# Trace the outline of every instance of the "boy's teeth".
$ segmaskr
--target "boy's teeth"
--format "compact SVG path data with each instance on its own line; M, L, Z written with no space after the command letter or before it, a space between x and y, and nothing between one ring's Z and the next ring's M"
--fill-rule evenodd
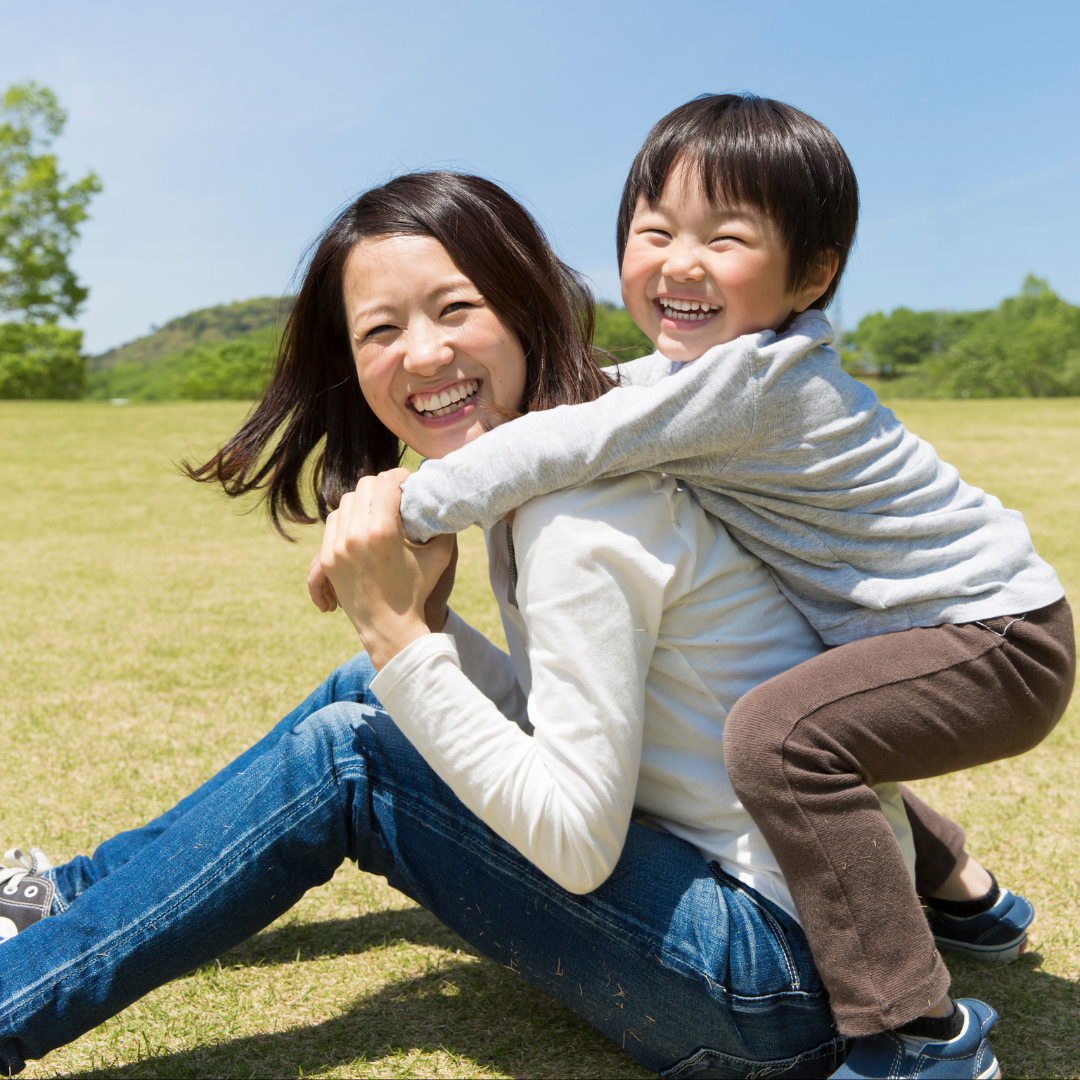
M414 406L418 412L425 413L435 416L443 416L453 411L453 406L469 398L478 391L478 383L475 379L430 395L418 395L414 400Z
M719 306L699 302L665 298L659 301L666 317L673 318L678 318L682 321L700 321L709 317L714 313L719 310Z

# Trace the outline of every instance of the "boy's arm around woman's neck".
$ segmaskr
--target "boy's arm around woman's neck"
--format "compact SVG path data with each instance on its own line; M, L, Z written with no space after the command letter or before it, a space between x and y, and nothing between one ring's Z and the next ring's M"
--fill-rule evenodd
M527 414L490 431L440 460L429 460L402 485L401 513L408 536L421 543L440 533L458 532L474 524L489 528L527 500L560 489L641 470L660 470L694 482L717 477L754 431L761 369L789 368L832 342L832 329L820 312L809 312L780 338L770 331L746 336L712 349L671 376L647 386L624 385L591 402Z

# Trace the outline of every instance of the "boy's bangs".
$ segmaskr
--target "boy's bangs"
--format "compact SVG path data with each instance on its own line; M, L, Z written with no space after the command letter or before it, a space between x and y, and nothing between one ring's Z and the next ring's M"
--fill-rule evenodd
M681 165L684 170L684 179L697 183L710 204L716 207L748 207L762 211L781 224L783 200L778 196L783 187L775 178L778 162L758 146L736 139L723 141L699 139L677 150L663 177L659 178L656 192L645 191L641 193L648 205L654 208L669 180Z

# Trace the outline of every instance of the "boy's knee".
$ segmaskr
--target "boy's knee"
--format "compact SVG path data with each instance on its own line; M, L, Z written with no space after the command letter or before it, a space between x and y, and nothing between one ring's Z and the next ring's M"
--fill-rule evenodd
M792 727L773 706L766 694L759 695L752 691L736 703L726 720L723 741L725 764L732 787L744 805L756 802L764 792L782 779L785 738Z

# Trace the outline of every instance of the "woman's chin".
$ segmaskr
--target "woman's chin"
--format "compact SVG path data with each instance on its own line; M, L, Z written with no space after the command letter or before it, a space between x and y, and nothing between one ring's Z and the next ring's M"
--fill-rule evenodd
M416 431L417 423L413 423L408 437L403 440L413 450L424 459L440 459L479 437L492 425L481 420L478 413L471 409L472 416L460 418L457 423L449 425L437 425L421 421L421 431Z

